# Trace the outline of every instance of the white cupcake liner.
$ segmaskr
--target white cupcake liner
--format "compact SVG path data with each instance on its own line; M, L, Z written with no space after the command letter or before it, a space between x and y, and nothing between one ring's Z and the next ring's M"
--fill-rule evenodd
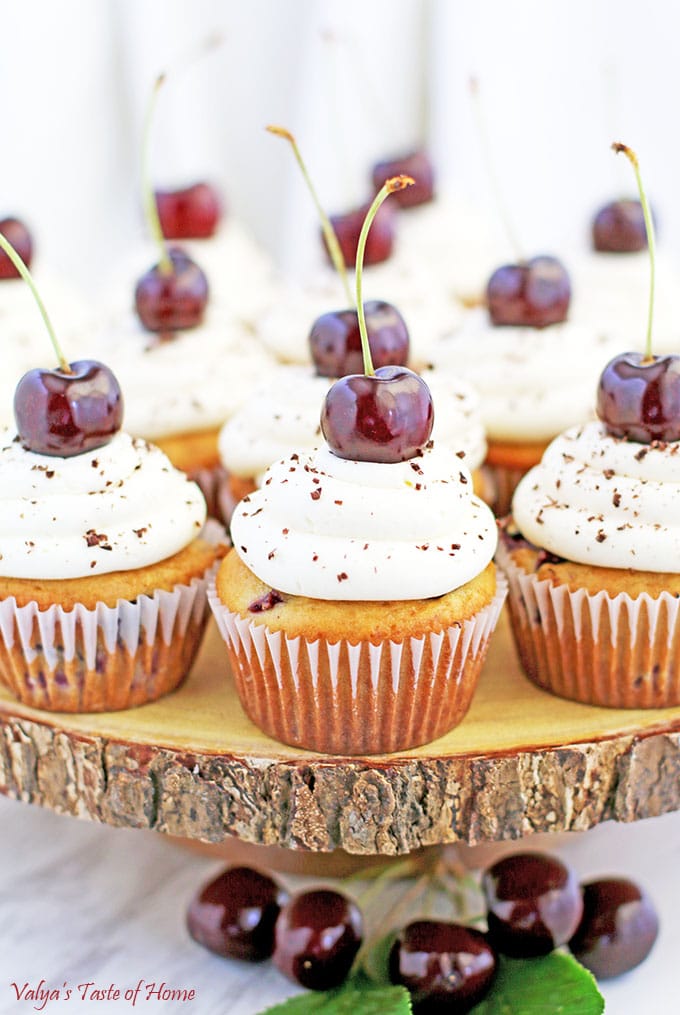
M190 479L197 483L205 498L209 516L227 526L234 506L224 495L224 490L227 484L227 473L221 465L210 467L199 467L187 469L186 472Z
M70 611L57 604L41 609L36 601L19 607L14 596L0 601L0 680L24 704L53 711L83 712L115 710L152 701L176 687L186 675L196 653L207 619L205 587L217 570L218 561L200 577L176 586L172 591L158 590L151 596L142 594L130 601L120 599L114 607L98 603L91 609L77 603ZM226 540L223 526L209 519L200 535L214 546Z
M485 463L481 469L484 493L482 495L483 499L491 506L496 516L500 518L510 513L514 491L520 481L529 469L516 469Z
M454 624L443 632L382 643L313 640L285 635L230 611L219 599L213 581L208 586L208 600L227 646L241 703L252 721L271 737L295 746L326 753L358 755L398 752L436 739L458 724L467 712L487 650L489 639L496 625L507 590L507 581L498 573L496 594L490 603L470 619Z
M656 598L645 592L634 598L624 592L611 597L605 590L592 594L583 588L572 591L565 585L556 585L518 567L501 537L496 559L509 581L509 603L515 640L524 671L539 686L559 696L584 703L619 708L662 708L680 704L680 599L664 591Z

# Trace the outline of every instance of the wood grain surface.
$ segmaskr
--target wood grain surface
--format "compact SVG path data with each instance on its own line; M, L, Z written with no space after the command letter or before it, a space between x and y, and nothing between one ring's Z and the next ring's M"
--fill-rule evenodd
M594 708L561 700L536 689L521 673L503 616L469 714L458 728L434 743L401 754L368 758L325 757L281 745L265 736L245 716L236 697L224 648L213 625L193 672L180 691L150 705L119 713L67 716L31 710L0 693L0 793L61 812L121 826L143 828L217 843L230 834L249 842L325 852L340 848L355 854L396 854L443 842L476 842L518 837L536 831L583 830L608 819L631 821L680 808L680 708L660 711L625 711Z

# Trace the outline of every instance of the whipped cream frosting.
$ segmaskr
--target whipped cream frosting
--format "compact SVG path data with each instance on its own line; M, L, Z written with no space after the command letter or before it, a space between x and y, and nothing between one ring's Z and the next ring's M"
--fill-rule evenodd
M128 314L102 332L95 348L99 358L104 360L117 376L125 399L125 427L131 434L153 440L177 434L219 427L241 406L273 367L274 362L247 331L223 319L213 310L208 310L204 323L198 327L177 333L169 341L162 341L142 327L134 314Z
M421 372L421 376L428 386L432 395L435 412L432 438L436 445L444 445L461 454L466 465L471 471L479 468L485 459L487 448L479 396L472 386L461 380L455 370L444 368L430 368Z
M161 450L120 432L106 446L68 458L45 456L25 450L11 429L0 431L0 575L13 578L64 579L140 568L164 560L188 545L200 532L206 517L205 501L198 487L172 466Z
M599 566L661 572L680 572L680 441L648 445L610 436L602 422L592 422L568 430L553 441L544 453L541 463L528 472L515 491L512 510L515 521L524 537L533 543L571 561Z
M224 426L220 432L218 445L221 461L231 474L244 478L254 478L259 481L268 466L296 450L313 448L323 441L320 428L320 417L323 401L333 379L316 376L311 367L291 366L278 366L267 382L253 391L248 400Z
M313 451L296 453L274 464L265 475L263 486L238 504L230 524L234 548L244 562L263 582L285 593L326 600L380 601L421 599L440 596L466 583L482 571L493 557L498 537L492 511L472 493L471 473L451 449L429 445L418 458L395 464L360 462L338 458L325 445Z
M569 426L593 417L598 377L608 361L621 350L620 344L592 330L566 322L539 329L527 327L496 327L491 324L485 309L467 311L465 324L456 332L439 342L432 358L436 366L453 368L479 392L481 411L488 438L501 441L547 441Z

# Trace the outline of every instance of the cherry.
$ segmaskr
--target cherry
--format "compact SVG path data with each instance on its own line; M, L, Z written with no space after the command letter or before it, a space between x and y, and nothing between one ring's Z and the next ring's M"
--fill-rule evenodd
M611 252L618 253L643 251L647 246L647 237L643 209L640 201L627 199L610 202L597 212L592 225L592 240L594 249L599 252Z
M192 938L200 944L219 955L255 962L271 957L274 947L274 929L281 908L288 899L287 895L271 877L249 867L233 867L223 872L203 887L190 903L187 915L187 927Z
M329 990L341 984L348 974L362 941L363 923L359 907L351 900L336 891L322 889L303 892L293 897L282 909L276 924L273 961L282 973L302 986L312 990Z
M82 360L70 364L67 371L63 366L53 370L34 368L21 377L15 392L14 410L18 433L23 446L28 450L50 456L70 457L106 445L122 425L123 404L120 386L110 369L100 362L89 360Z
M615 977L635 967L647 957L658 935L658 918L653 905L647 895L631 881L621 878L606 878L582 885L584 906L583 917L569 944L574 956L599 979Z
M376 163L372 170L372 180L375 191L379 191L386 179L399 175L407 175L415 179L415 185L399 192L395 196L395 202L402 208L412 207L431 201L434 195L434 169L428 154L422 150L417 150L410 153Z
M540 328L566 320L571 294L570 280L567 271L556 257L541 255L522 263L504 265L495 270L487 285L487 300L490 317L494 325L530 326Z
M389 975L392 982L406 987L412 995L413 1009L417 1015L433 1012L469 1012L487 993L495 976L497 965L496 954L484 935L479 931L457 924L433 920L419 920L411 923L401 931L391 950L389 958Z
M408 368L396 366L386 366L378 369L373 376L356 374L343 377L330 387L324 402L321 417L321 429L330 448L338 457L360 461L391 463L408 460L416 456L429 440L434 420L434 411L431 395L424 380Z
M0 232L9 242L16 251L26 266L30 267L33 251L32 236L23 222L13 217L8 217L0 220ZM15 279L21 277L20 272L4 250L0 250L0 279Z
M310 348L317 375L336 378L348 374L357 373L363 369L363 358L358 313L353 308L323 314L314 322L309 337ZM409 355L409 336L405 322L397 309L387 302L374 300L364 303L364 308L373 364L379 367L390 364L405 365Z
M155 198L163 234L166 239L201 239L213 236L221 216L221 204L219 196L215 188L206 182L198 182L184 188L172 190L155 190Z
M649 444L653 441L680 441L680 356L670 354L648 358L640 352L628 352L613 358L605 367L599 381L597 395L597 413L611 435Z
M371 265L383 262L391 255L396 233L396 214L388 205L378 212L366 245L364 264ZM330 215L330 221L337 237L344 263L348 268L355 264L359 237L364 220L370 207L368 203L344 214ZM324 238L325 247L328 253L328 245Z
M513 957L530 957L546 954L569 941L579 923L583 910L583 902L577 880L572 872L558 859L539 853L520 853L503 858L486 871L482 880L482 887L486 898L489 941L500 951Z
M162 260L143 275L137 284L135 292L135 306L141 323L147 330L155 332L172 332L195 327L202 321L208 297L208 284L205 274L187 254L178 248L168 250L169 270Z

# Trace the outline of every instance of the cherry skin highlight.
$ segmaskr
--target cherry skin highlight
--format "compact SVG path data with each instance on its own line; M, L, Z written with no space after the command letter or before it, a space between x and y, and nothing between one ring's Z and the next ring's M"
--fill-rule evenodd
M28 229L22 221L13 217L8 217L0 220L0 232L9 242L28 268L30 268L33 252L33 244L31 235ZM21 278L20 274L5 251L0 250L0 279L12 279Z
M406 987L412 995L413 1010L416 1015L431 1013L466 1013L482 1000L492 985L497 970L497 956L483 933L458 924L432 920L419 920L411 923L401 931L391 950L389 958L389 975L392 982Z
M573 873L557 858L538 853L520 853L503 858L486 871L481 882L487 904L488 938L497 950L513 957L531 957L547 954L569 941L579 923L583 910L583 901L578 883Z
M317 375L336 378L349 374L358 373L363 370L363 358L357 310L352 309L324 313L313 324L309 338L311 353ZM406 325L399 311L387 302L374 300L364 303L364 309L373 365L377 367L391 365L405 365L409 355L409 337Z
M522 263L500 266L492 275L487 286L487 301L490 318L494 325L528 326L540 328L566 320L571 296L570 280L565 268L556 257L541 255Z
M27 450L50 456L71 457L106 445L122 426L123 404L120 386L112 371L102 363L90 360L82 360L70 364L71 374L61 369L32 369L20 379L15 392L14 411L18 433L22 444Z
M647 249L647 233L641 203L637 200L626 199L611 202L602 207L597 213L592 224L592 241L594 250L598 252L618 253L639 252Z
M414 458L428 442L434 421L434 410L430 392L425 382L416 374L404 367L390 365L379 368L374 375L356 374L343 377L332 385L327 394L322 408L321 423L322 432L331 450L340 458L379 463L394 463Z
M223 872L203 887L192 900L187 915L187 927L192 938L200 944L219 955L258 963L270 957L274 948L274 929L281 908L287 900L287 895L270 876L248 867L233 867Z
M584 905L583 917L569 945L574 956L599 979L608 979L619 975L637 966L647 957L657 937L659 924L657 915L651 900L636 884L624 878L605 878L582 885Z
M653 441L680 441L680 356L672 355L654 356L648 359L641 352L631 352L614 357L603 370L597 390L597 413L611 435L647 444Z
M199 239L208 238L214 235L222 214L221 201L215 188L206 182L198 182L184 188L171 190L156 190L155 197L162 231L165 239Z
M403 208L414 207L431 201L434 196L434 188L435 176L432 162L428 154L423 150L417 150L406 154L376 163L372 170L372 181L375 191L379 191L386 179L402 175L412 177L415 181L414 185L394 193L392 201Z
M396 231L396 212L388 205L383 205L377 212L367 239L363 264L372 265L387 260L392 252ZM358 242L363 223L370 205L366 204L357 209L340 215L331 215L329 218L337 237L345 266L350 268L355 265ZM324 237L324 249L328 252Z
M353 901L340 893L330 890L312 890L295 895L283 908L276 924L273 960L278 969L291 980L311 990L329 990L341 984L348 975L363 938L363 922L359 908Z
M205 274L185 252L177 248L168 251L173 271L165 273L159 263L152 268L138 281L135 293L135 307L142 325L149 331L161 333L189 329L200 324L203 318L208 296L208 284Z

